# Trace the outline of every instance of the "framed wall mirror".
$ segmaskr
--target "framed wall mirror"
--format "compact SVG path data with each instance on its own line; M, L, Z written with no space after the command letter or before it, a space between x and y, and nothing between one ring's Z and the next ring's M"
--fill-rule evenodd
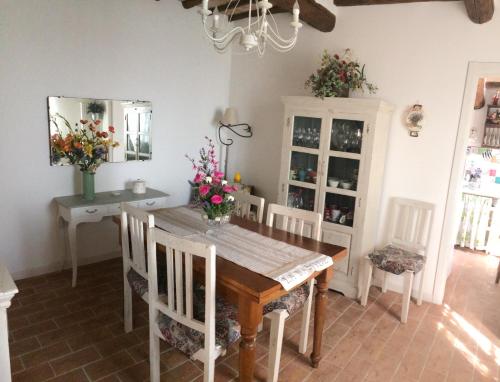
M87 134L105 133L106 137L114 143L105 154L103 162L120 162L152 159L152 102L144 101L99 99L52 96L47 98L48 104L50 159L51 166L71 165L70 161L57 155L57 151L53 145L53 138L56 134L63 140L68 136L84 126ZM88 130L91 125L93 130ZM81 124L86 121L85 125Z

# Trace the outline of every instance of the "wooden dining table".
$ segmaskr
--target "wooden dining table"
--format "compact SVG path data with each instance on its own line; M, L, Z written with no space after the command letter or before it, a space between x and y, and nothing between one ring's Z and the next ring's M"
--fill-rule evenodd
M217 294L222 296L238 307L238 318L241 328L241 339L239 347L239 381L244 382L249 382L253 380L256 354L256 339L259 325L263 318L263 306L288 293L281 284L276 281L221 257L217 255L216 264L216 282ZM232 216L230 222L240 227L267 237L331 257L335 262L345 257L347 253L345 248L304 237L235 216ZM321 357L322 338L325 318L325 311L327 300L328 285L333 276L333 265L323 270L315 273L301 283L316 278L316 294L315 299L313 348L310 358L312 367L318 368ZM120 218L115 216L114 221L119 224Z

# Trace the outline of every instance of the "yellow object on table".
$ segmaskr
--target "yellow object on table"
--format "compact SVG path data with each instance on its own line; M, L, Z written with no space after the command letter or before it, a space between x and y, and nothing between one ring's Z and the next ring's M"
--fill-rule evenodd
M234 179L233 179L235 183L240 183L241 181L241 174L238 172L236 172L234 176Z

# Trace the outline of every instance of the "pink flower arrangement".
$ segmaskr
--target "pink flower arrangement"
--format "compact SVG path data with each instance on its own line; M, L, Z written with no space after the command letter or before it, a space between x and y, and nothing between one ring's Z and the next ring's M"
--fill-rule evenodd
M191 162L193 168L196 172L194 179L191 183L197 193L197 204L202 208L209 219L213 220L230 214L234 207L234 196L231 194L239 189L235 186L232 186L224 179L225 175L218 168L219 163L216 157L215 146L212 140L205 136L208 143L206 147L199 150L200 159L196 160L186 155Z

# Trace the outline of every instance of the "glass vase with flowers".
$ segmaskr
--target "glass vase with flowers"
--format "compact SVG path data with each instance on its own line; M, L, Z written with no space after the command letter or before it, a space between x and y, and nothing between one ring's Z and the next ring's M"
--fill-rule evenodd
M193 169L196 173L192 182L195 194L195 204L203 210L202 218L210 225L217 225L229 222L231 214L234 208L234 196L231 194L238 190L237 186L230 186L224 177L224 173L219 170L219 163L216 157L215 146L211 138L205 137L207 141L207 145L199 150L200 157L196 160L188 155L185 155L192 164Z
M83 197L86 201L95 199L94 175L98 167L107 160L110 148L119 146L118 142L114 142L113 137L115 130L113 126L109 126L105 132L102 129L100 120L81 120L73 127L66 118L58 113L50 116L51 121L56 127L57 133L51 136L52 150L51 155L53 164L65 161L79 166L81 173L82 171ZM59 126L62 120L65 128Z

